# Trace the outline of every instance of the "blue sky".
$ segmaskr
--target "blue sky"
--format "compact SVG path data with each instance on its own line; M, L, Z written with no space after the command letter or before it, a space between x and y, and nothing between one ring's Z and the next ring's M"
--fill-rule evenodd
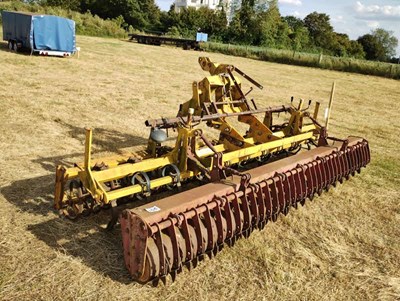
M331 22L337 32L348 34L352 39L356 39L363 34L368 33L372 30L379 27L393 31L396 37L400 40L400 0L361 0L357 1L351 0L279 0L280 11L282 15L294 15L298 17L303 18L310 13L314 11L330 14ZM155 0L161 9L168 10L174 0ZM397 50L397 53L400 54L400 45Z

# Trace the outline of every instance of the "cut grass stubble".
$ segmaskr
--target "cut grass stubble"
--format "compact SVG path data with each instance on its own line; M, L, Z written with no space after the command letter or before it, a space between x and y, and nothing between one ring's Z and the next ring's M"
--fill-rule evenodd
M69 164L82 160L85 127L94 127L94 156L101 156L125 150L131 150L146 142L149 130L143 126L145 119L176 116L178 105L191 97L191 83L206 76L197 63L199 53L166 47L155 47L107 39L78 36L78 43L82 50L80 58L62 59L8 53L3 42L0 49L0 150L0 300L115 300L143 299L176 300L263 300L272 299L295 300L394 300L400 298L399 184L399 139L392 121L399 118L399 90L397 81L375 77L277 64L218 54L209 55L213 61L233 64L263 84L266 88L251 94L261 108L289 102L290 97L319 100L326 106L332 81L337 80L337 91L329 134L339 137L358 135L367 138L371 144L372 164L362 173L297 210L293 210L274 224L268 224L263 231L253 233L250 238L238 241L234 248L226 248L212 261L206 260L191 272L182 272L175 283L154 288L133 283L124 267L119 229L107 234L102 228L109 218L108 211L72 222L59 218L51 207L55 166L60 163Z

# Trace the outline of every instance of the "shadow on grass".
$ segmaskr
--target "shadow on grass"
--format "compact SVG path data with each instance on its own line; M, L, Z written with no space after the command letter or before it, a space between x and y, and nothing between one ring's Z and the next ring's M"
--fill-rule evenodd
M0 51L2 51L16 54L21 55L29 56L31 55L31 51L28 49L21 49L17 51L19 52L11 51L8 47L8 42L0 42Z
M121 153L121 149L134 146L145 145L147 144L147 138L142 137L107 129L101 128L94 128L93 131L93 149L92 153L96 153L100 152L109 151L117 153ZM54 122L58 123L67 129L67 135L74 139L84 142L85 140L85 129L69 124L65 122L60 119L55 119ZM83 155L84 148L82 145L82 150L81 154Z
M77 157L81 157L83 162L83 154L84 150L82 145L82 152L74 153L64 156L45 157L31 160L32 162L38 164L47 171L51 172L51 174L27 179L19 180L12 182L11 185L0 188L0 192L5 198L9 202L26 212L42 215L46 215L53 210L53 198L55 179L55 171L57 165L73 166L73 162L70 158ZM108 151L118 152L117 148L123 148L146 144L147 140L143 138L111 130L96 128L96 135L94 135L93 144L94 149L93 153ZM68 128L68 135L81 141L85 140L83 129L64 123L62 124Z
M123 255L121 234L119 225L111 231L106 231L101 225L105 223L109 220L108 212L105 211L87 218L81 218L76 221L70 221L63 218L57 218L41 223L28 226L28 230L40 240L44 242L50 247L59 252L75 257L87 266L95 271L123 284L128 284L132 282L129 274L125 267Z
M77 258L90 268L114 280L127 285L132 282L131 278L125 267L123 255L120 229L118 225L111 231L106 231L105 227L111 217L111 210L103 210L97 214L79 218L75 221L71 221L65 218L53 218L40 223L28 225L27 229L39 239L57 251ZM51 172L46 175L15 181L10 185L0 188L0 193L7 201L16 206L19 210L32 214L50 217L54 211L53 206L53 198L56 166L60 164L72 165L71 157L82 156L83 161L83 146L82 153L75 153L65 156L58 156L35 159L31 162L38 164L44 169ZM96 128L93 141L94 153L109 150L117 152L117 147L121 148L144 144L148 141L144 138L105 129ZM118 207L118 211L128 208L133 208L177 192L165 189L152 196L145 201L134 201ZM84 141L84 131L80 128L58 121L56 121L67 127L69 136ZM194 184L187 185L186 189L192 188Z

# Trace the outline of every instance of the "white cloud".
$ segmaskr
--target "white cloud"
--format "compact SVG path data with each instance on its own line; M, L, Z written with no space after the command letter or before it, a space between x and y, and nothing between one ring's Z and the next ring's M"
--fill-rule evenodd
M279 3L282 4L287 4L291 5L300 6L302 5L302 1L300 0L279 0Z
M375 29L379 27L380 23L377 21L367 21L367 25L370 29L371 28Z
M354 8L359 18L364 19L372 19L370 18L378 19L376 18L383 19L400 19L400 5L396 6L386 5L379 6L381 5L365 5L363 4L359 1L357 1L355 6Z
M332 18L332 21L336 23L341 23L345 24L346 22L343 16L341 15L337 16L333 16Z

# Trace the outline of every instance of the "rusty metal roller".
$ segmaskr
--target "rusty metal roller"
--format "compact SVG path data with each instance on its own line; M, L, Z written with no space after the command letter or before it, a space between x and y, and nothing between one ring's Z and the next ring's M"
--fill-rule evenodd
M364 139L351 137L344 141L336 141L333 146L321 147L250 170L248 174L250 181L245 186L239 177L198 187L131 210L125 210L120 218L124 249L125 263L133 279L141 283L153 281L156 285L160 279L164 282L169 273L173 280L183 267L192 268L207 255L211 257L217 254L224 244L233 245L236 240L243 236L247 237L255 229L261 229L270 221L276 221L280 213L286 215L292 207L297 208L298 203L303 204L307 198L312 198L354 174L369 163L370 157L368 142Z

